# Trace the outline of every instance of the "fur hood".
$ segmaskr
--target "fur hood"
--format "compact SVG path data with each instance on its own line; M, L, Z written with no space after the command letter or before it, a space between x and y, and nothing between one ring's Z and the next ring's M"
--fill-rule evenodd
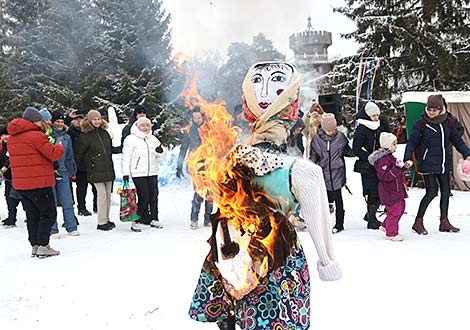
M392 153L390 152L392 151L381 148L372 153L368 158L369 163L373 166L374 166L375 162L380 159Z
M90 132L95 128L87 118L84 118L80 123L81 132L84 134L86 134ZM102 119L102 122L100 127L103 129L107 129L108 127L108 123L106 120Z

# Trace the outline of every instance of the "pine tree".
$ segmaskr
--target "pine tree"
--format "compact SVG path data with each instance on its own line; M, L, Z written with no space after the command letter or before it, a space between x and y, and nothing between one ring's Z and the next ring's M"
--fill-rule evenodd
M100 108L114 107L122 119L126 119L137 103L143 103L148 111L148 116L158 121L160 128L157 133L161 141L167 145L175 145L178 140L178 134L174 132L173 120L182 116L183 109L171 103L174 96L173 89L177 76L175 66L171 59L171 38L169 29L170 15L166 14L162 7L161 1L153 0L142 0L138 1L128 0L111 1L107 0L96 0L100 24L99 28L101 32L99 40L102 49L91 66L93 69L86 79L89 83L86 92Z
M267 38L264 34L260 33L253 38L252 44L248 44L241 42L235 42L230 45L228 49L228 59L224 65L219 69L219 91L218 96L227 102L227 110L233 109L236 105L241 103L241 85L246 74L251 65L259 61L284 60L285 56L274 48L272 41Z
M149 117L161 120L177 117L182 110L169 102L174 98L173 86L177 74L170 56L171 52L169 24L170 16L165 13L160 0L38 0L0 0L0 47L0 101L3 107L4 121L20 115L26 106L46 106L51 110L77 108L86 110L96 108L104 113L109 106L114 106L123 122L136 104L143 103L147 106ZM160 122L162 139L171 144L175 144L175 135L169 125Z
M402 93L406 91L451 90L467 90L470 86L469 62L470 58L470 32L469 21L470 17L469 0L446 0L440 1L430 0L414 1L380 0L369 1L363 0L348 0L346 6L335 9L356 22L356 31L345 35L346 38L351 38L360 44L357 55L338 60L322 90L341 92L346 104L351 104L350 100L355 99L356 85L359 65L361 57L380 57L382 61L375 82L373 98L383 104L383 108L393 109L398 106Z
M47 1L34 1L0 0L0 103L2 108L1 115L1 119L5 122L15 117L20 116L25 107L32 104L39 93L35 82L40 76L40 72L30 70L31 64L31 50L33 46L34 39L29 31L35 30L40 26L41 18L48 7Z

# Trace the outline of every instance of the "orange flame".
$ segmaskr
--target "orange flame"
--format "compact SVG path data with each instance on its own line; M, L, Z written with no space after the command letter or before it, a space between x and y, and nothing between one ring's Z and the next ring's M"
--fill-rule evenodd
M248 187L251 183L237 167L236 148L234 148L240 131L232 127L233 119L225 108L225 103L222 99L210 103L197 93L196 84L200 73L194 72L187 87L180 95L185 98L185 106L191 109L198 105L205 118L199 130L202 143L196 150L188 154L187 160L188 168L196 191L201 196L212 199L218 206L220 214L219 219L226 219L233 227L255 239L259 244L250 245L250 250L257 249L263 252L258 259L254 258L252 264L239 265L248 272L252 269L255 273L256 287L260 277L265 276L268 268L268 259L275 260L276 241L278 237L279 218L272 215L275 209L268 209L265 202L269 197ZM243 289L230 292L235 297L247 287L252 287L253 283L245 283ZM263 224L269 223L270 231L265 233L260 230ZM240 242L241 238L231 237ZM251 256L257 253L250 253Z
M191 109L198 105L205 119L199 130L202 143L195 151L189 154L187 159L188 169L192 176L192 180L196 191L202 196L210 196L218 204L224 202L217 199L219 189L218 186L218 179L219 173L223 172L226 166L223 161L224 158L234 146L237 140L238 132L231 127L233 121L232 117L225 108L225 102L221 100L217 100L213 102L209 102L199 95L196 88L196 84L199 77L199 72L195 72L187 87L181 94L185 99L185 106Z

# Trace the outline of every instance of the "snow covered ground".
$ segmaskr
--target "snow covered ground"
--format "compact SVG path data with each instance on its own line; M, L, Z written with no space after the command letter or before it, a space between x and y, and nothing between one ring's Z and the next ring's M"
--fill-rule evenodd
M0 329L8 330L25 329L159 329L217 329L216 324L204 324L190 320L187 313L203 259L209 250L207 241L209 229L189 230L189 217L192 188L187 179L178 184L173 181L161 188L159 201L160 217L165 229L146 228L142 233L131 232L127 223L118 223L118 205L113 205L111 213L118 227L109 232L96 231L96 215L89 217L79 217L81 236L51 240L51 245L60 250L61 256L45 259L30 258L24 213L20 211L17 229L0 229ZM352 172L353 159L348 161L348 183L353 195L343 191L346 211L344 232L334 236L337 259L342 263L344 278L336 282L321 282L316 271L316 252L308 233L302 232L300 236L310 264L312 290L311 299L312 329L324 330L337 329L385 330L392 329L465 329L468 325L468 298L470 294L470 222L469 193L455 191L450 203L449 217L453 224L461 228L461 234L438 233L439 202L437 198L432 202L424 221L430 235L421 237L410 231L424 189L410 189L406 212L400 223L400 232L405 238L405 242L390 242L385 240L382 232L364 229L366 224L362 219L365 209L359 175ZM0 215L2 219L7 215L4 199L0 197Z

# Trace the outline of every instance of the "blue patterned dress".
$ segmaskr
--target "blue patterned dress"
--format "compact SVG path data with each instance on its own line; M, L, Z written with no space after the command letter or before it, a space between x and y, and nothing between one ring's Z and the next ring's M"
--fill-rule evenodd
M235 314L238 326L244 330L305 330L310 328L310 282L308 265L303 250L300 246L292 250L284 265L274 270L261 280L259 285L241 299L236 300L227 293L223 285L220 272L212 261L210 253L205 260L190 307L189 314L192 319L203 322L215 322ZM295 159L287 158L284 162L284 166L275 170L271 173L254 179L258 185L262 186L264 191L279 201L279 206L284 214L295 209L296 201L290 190L290 170Z

